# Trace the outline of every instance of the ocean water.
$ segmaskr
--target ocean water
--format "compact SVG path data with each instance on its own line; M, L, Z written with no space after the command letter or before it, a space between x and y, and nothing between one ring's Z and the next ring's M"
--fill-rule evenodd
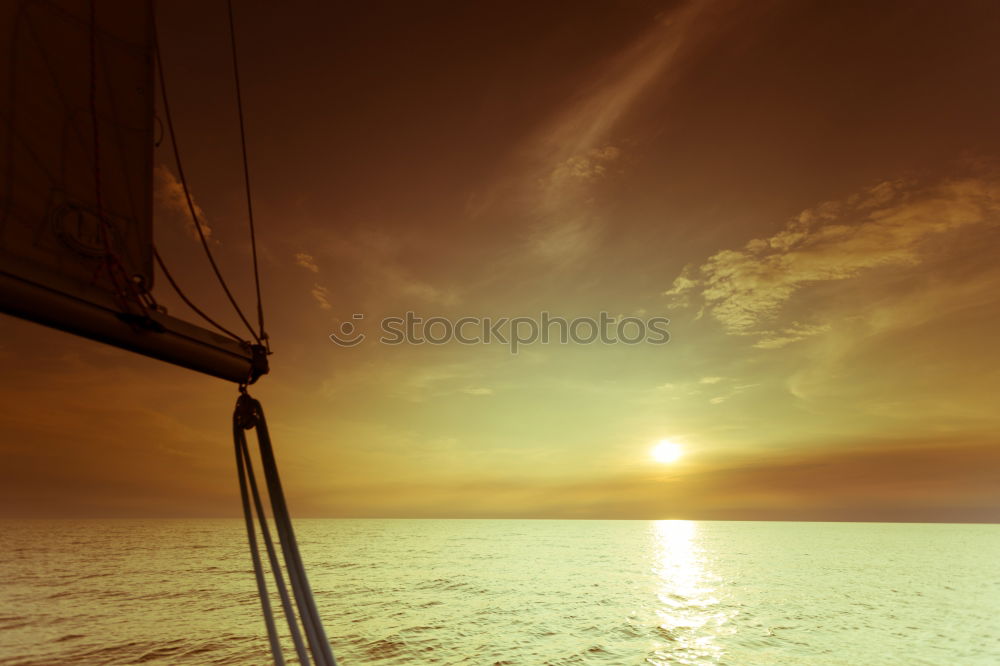
M522 664L526 665L629 664L984 665L1000 665L1000 525L643 521L404 520L298 520L295 524L315 595L340 664ZM270 661L242 523L238 520L66 521L31 520L0 522L0 664L264 664Z

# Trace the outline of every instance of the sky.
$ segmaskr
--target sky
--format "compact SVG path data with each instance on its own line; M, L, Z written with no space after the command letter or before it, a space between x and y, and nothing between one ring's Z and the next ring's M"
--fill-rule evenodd
M1000 88L1000 5L971 2L630 1L586 3L236 3L236 21L267 330L272 341L271 373L251 388L266 409L292 513L304 517L457 517L1000 522L1000 375L994 334L1000 321ZM4 316L0 320L0 430L0 516L236 516L240 510L229 426L235 385ZM245 310L254 300L225 4L184 2L159 3L158 25L174 123L187 177L215 255ZM670 320L667 344L500 344L389 345L378 342L378 321L410 312L423 317L662 317ZM235 328L239 323L208 271L165 143L155 150L156 242L167 263L198 304ZM672 465L655 462L649 449L664 438L682 445L684 455ZM154 292L171 313L194 321L160 275ZM349 321L368 337L355 347L337 346L329 337Z

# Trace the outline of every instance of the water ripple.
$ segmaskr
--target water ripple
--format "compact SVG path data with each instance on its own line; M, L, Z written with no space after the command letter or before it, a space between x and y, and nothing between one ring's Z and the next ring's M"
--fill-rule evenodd
M763 664L934 664L990 666L1000 662L1000 577L992 563L1000 559L1000 526L591 521L461 521L315 520L295 524L320 609L341 664L494 664L498 665ZM4 521L5 548L0 555L0 665L15 666L62 664L267 664L267 643L240 521Z

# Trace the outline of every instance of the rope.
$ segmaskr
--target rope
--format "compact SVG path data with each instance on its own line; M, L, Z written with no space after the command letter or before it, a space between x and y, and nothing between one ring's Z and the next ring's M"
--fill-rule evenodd
M300 664L308 664L308 656L288 593L281 570L261 500L251 459L245 436L241 428L237 439L239 448L245 463L255 509L260 524L260 528L268 555L271 570L275 577L276 583L283 609L295 647Z
M224 327L206 314L192 302L180 288L167 268L156 248L154 246L153 251L156 262L175 292L187 306L208 323L224 334L241 343L247 343L241 337Z
M251 553L254 558L255 576L260 569L259 582L263 576L251 521L249 501L246 495L245 466L250 472L251 484L255 489L256 485L249 462L249 455L243 430L256 429L259 450L273 516L298 615L306 636L313 663L317 666L337 666L318 612L297 544L280 480L263 410L259 402L248 395L241 385L241 394L237 401L234 413L234 439L236 444L245 518L248 524L248 536L251 541ZM266 590L260 593L269 636L274 623L270 604L263 601L266 595ZM280 593L283 585L275 555L273 555L272 566ZM272 640L271 645L276 663L283 663L280 646ZM266 530L259 495L255 492L255 504L262 521L262 530ZM286 616L291 626L294 621L290 605L285 607ZM303 649L298 658L305 664L309 663ZM297 651L301 646L301 638L296 641ZM268 530L264 541L269 542ZM272 544L269 556L274 552ZM297 635L293 630L293 641Z
M162 59L157 35L154 29L154 44L165 118L180 182L185 195L187 206L203 248L218 281L230 302L256 342L260 345L262 341L247 319L230 291L212 254L200 222L197 216L182 166L176 135L174 130L165 81Z
M244 466L243 448L245 448L245 438L240 424L234 416L234 438L242 504L244 516L250 547L258 593L261 603L269 641L276 666L284 666L284 661L272 609L270 603L267 588L255 533L248 495L246 473Z
M265 420L259 404L254 401L259 417L257 426L261 458L269 493L274 517L284 557L289 569L289 573L299 611L306 629L314 659L322 666L335 666L335 661L318 613L300 554L284 496Z
M242 157L248 216L253 262L254 278L257 302L257 308L259 331L259 338L266 341L268 337L265 332L258 265L258 260L250 181L247 152L244 115L243 110L233 11L232 0L227 1L233 66L240 131Z

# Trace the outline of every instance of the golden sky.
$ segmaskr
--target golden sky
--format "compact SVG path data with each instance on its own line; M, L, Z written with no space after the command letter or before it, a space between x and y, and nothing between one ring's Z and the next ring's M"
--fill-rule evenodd
M511 517L1000 521L1000 376L994 335L1000 320L1000 87L1000 7L985 3L686 2L631 1L571 7L562 3L363 3L350 8L290 3L238 7L243 84L268 324L273 343L272 372L252 389L267 411L293 513L300 516ZM1 318L0 513L21 516L223 516L239 512L229 421L235 386L5 317ZM160 3L161 40L185 170L223 268L247 308L253 300L224 5ZM425 316L662 316L671 319L669 345L529 344L514 356L505 345L335 346L327 336L359 312L367 325L409 311ZM204 307L236 326L199 253L165 145L156 151L157 243L180 280ZM685 456L669 467L650 460L649 448L664 437L683 443ZM188 316L162 279L155 293L176 315Z

